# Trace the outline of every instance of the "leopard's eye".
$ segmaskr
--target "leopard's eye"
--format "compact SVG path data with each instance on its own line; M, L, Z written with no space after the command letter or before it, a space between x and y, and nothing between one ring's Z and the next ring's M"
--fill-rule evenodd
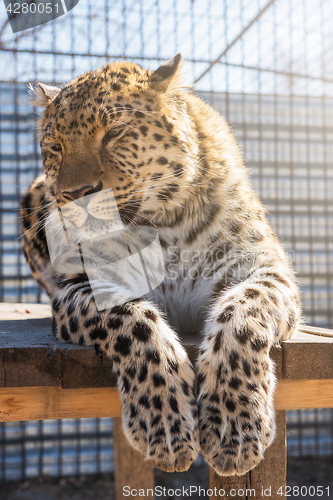
M62 146L59 142L57 145L56 143L53 147L52 145L51 148L54 152L61 152L62 150Z
M118 127L108 131L104 136L102 140L102 144L105 145L112 139L119 136L123 131L124 129L124 127Z

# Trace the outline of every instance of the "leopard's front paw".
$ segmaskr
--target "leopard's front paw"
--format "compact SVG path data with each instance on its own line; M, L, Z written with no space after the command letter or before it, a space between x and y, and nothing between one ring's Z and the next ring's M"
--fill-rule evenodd
M264 362L262 367L258 365L253 368L259 372L257 377L250 381L247 377L220 364L216 373L209 372L199 372L198 381L201 385L199 400L199 426L201 450L205 458L210 465L220 475L240 475L244 474L253 468L262 460L265 449L272 443L275 433L274 410L273 406L272 389L274 385L274 376L267 371L268 363ZM231 363L240 363L241 368L241 360L235 356ZM249 373L250 366L245 359L245 370Z
M149 463L165 471L186 471L197 456L199 451L198 416L197 404L194 392L195 374L186 352L179 343L171 329L160 320L159 324L160 330L159 335L154 339L153 332L149 331L149 337L144 335L148 330L140 325L141 331L136 332L136 337L132 342L119 336L114 347L116 354L113 358L114 364L118 378L118 387L122 402L122 411L124 431L129 441L133 447L141 452Z
M194 377L193 372L189 366L180 366L172 361L167 369L153 363L148 367L144 361L135 376L132 371L133 379L129 369L127 377L121 377L124 431L132 446L140 451L149 463L167 472L187 470L198 455L199 446L197 414L197 404L193 394Z

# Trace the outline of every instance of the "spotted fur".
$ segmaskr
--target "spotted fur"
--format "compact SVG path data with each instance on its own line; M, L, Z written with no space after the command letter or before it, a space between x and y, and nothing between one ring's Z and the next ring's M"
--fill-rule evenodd
M180 76L180 55L153 72L128 62L116 62L71 81L62 90L40 85L38 95L45 108L41 124L41 146L45 174L32 184L22 202L25 253L33 274L52 300L54 332L61 340L95 346L97 353L104 353L112 359L122 402L124 428L129 441L151 463L167 471L188 469L200 449L211 466L221 475L243 474L255 466L273 440L275 431L273 397L275 383L274 368L269 356L271 346L290 337L298 327L301 312L297 285L285 253L266 221L264 208L251 188L238 146L225 120L193 93L182 86ZM165 260L166 278L150 296L99 312L96 307L87 275L77 272L62 274L52 269L45 241L44 220L52 220L52 209L65 206L72 196L88 192L94 196L88 207L76 209L67 214L83 240L98 235L100 226L110 222L110 212L102 210L102 190L112 188L123 223L129 225L149 225L157 229ZM176 334L202 336L197 364L194 370Z

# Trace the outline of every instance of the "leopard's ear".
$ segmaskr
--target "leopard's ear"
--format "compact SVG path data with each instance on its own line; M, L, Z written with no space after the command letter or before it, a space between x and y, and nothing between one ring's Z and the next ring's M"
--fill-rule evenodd
M43 84L39 82L37 87L32 87L30 84L29 91L34 97L33 104L36 106L47 107L57 96L61 90L57 87Z
M163 64L156 70L152 73L151 78L151 85L156 89L163 92L169 88L171 83L173 84L172 87L177 86L179 83L180 69L182 58L181 54L179 53L167 62Z

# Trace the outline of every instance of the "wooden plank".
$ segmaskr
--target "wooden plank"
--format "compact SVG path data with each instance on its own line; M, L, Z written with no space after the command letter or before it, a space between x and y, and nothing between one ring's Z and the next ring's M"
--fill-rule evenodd
M26 348L33 349L43 347L48 347L51 352L58 348L68 350L79 349L83 352L92 348L63 342L56 339L53 334L51 326L51 309L49 305L39 304L20 304L0 303L0 349L22 349Z
M217 494L214 498L223 500L227 497L240 498L263 498L267 497L273 500L281 499L281 496L276 493L282 485L283 491L286 484L286 418L285 411L278 411L276 414L277 432L275 440L272 446L267 449L264 456L264 460L259 463L258 466L243 476L220 476L212 469L210 469L210 489L216 488Z
M6 387L22 387L26 386L30 387L37 386L41 386L40 381L43 380L43 385L48 386L61 386L62 382L62 363L60 350L51 351L45 346L41 346L37 349L16 349L10 348L0 350L0 361L3 372L2 379L2 385Z
M283 343L283 358L282 377L288 379L333 379L333 337L321 336L300 332L294 337ZM313 327L311 330L315 330Z
M60 387L25 387L23 388L0 388L0 421L10 421L70 418L106 417L115 416L120 416L121 412L120 401L117 388L113 387L106 388L64 389ZM280 380L275 395L275 410L314 408L333 408L333 380Z
M301 328L302 332L305 333L312 334L321 337L326 337L333 338L333 331L329 329L314 327L303 325Z
M112 371L112 361L104 356L98 356L93 348L62 342L54 337L51 327L51 313L50 306L37 304L8 304L0 303L0 387L60 386L67 389L73 388L116 387L116 381Z
M318 408L333 408L333 380L327 380L283 380L279 381L275 397L275 405L276 409L295 409Z
M115 467L115 484L116 500L121 500L130 496L122 494L124 492L123 488L126 486L133 490L133 489L137 490L137 494L133 496L139 496L139 489L145 489L145 495L148 495L147 490L151 489L153 493L154 484L153 467L146 463L142 455L131 447L123 431L122 424L122 418L113 418L114 461ZM154 498L154 494L150 494L148 498Z
M85 351L84 356L82 356L81 351L76 350L72 350L62 353L62 386L64 389L91 388L116 387L116 378L112 371L112 361L105 356L97 356L94 348Z
M112 367L111 361L105 357L99 358L92 347L87 347L61 342L54 338L51 328L51 312L49 306L37 304L10 304L0 303L0 387L51 386L61 386L65 388L85 388L115 386L115 380L111 373ZM332 332L312 327L302 327L311 333L298 332L291 340L283 342L283 348L276 347L271 350L271 355L276 365L276 374L278 378L293 379L333 379L333 337L329 337L313 335L314 332L325 333ZM183 342L192 361L196 360L198 340L194 338L184 338Z
M63 389L59 387L33 387L29 388L0 388L0 421L12 421L31 420L73 418L87 418L121 416L121 410L120 401L117 388L81 389Z

